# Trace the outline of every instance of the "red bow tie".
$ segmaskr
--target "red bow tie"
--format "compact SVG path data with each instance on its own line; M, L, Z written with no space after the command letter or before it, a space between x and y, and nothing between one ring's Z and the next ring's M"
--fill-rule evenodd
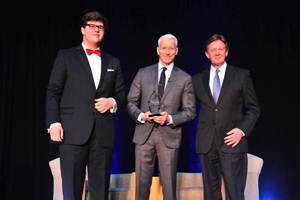
M88 55L94 54L92 53L99 55L97 56L101 56L101 50L97 49L97 50L86 49Z

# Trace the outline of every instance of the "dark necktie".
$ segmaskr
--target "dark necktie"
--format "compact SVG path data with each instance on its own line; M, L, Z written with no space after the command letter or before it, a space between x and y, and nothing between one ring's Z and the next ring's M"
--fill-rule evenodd
M101 50L97 49L96 50L86 49L87 54L90 55L94 53L95 54L99 56L101 56Z
M165 83L166 78L165 73L165 71L168 69L165 67L163 67L163 69L161 73L159 82L158 87L158 93L160 96L161 97L162 97L164 93Z
M215 75L213 83L213 96L215 103L217 103L219 96L221 87L220 84L220 79L218 74L220 70L217 69Z

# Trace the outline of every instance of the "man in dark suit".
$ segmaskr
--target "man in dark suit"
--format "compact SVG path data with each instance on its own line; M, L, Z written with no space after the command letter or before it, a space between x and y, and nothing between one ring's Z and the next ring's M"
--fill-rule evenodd
M81 32L83 36L83 41L81 45L68 49L60 50L55 60L46 95L46 122L52 141L60 143L60 157L64 199L71 200L77 200L81 199L85 177L86 166L88 167L89 185L90 196L91 200L108 199L108 191L113 150L115 143L115 133L114 114L120 107L126 103L126 96L124 88L123 77L119 61L118 59L100 50L100 44L104 36L105 29L107 28L107 19L97 12L91 12L84 15L81 21Z
M196 102L200 102L200 107L198 129L196 139L196 150L199 155L203 172L204 192L204 198L207 200L217 200L222 199L221 194L221 177L223 177L225 182L226 200L243 200L247 173L247 156L248 146L247 139L260 114L260 109L253 85L250 76L249 71L228 65L225 60L229 50L228 44L223 36L215 34L207 40L205 54L211 62L211 67L203 72L194 76L193 81L195 89Z
M173 61L178 52L176 37L170 34L167 34L160 37L158 41L157 53L159 56L159 63L146 67L139 70L132 84L128 97L127 111L136 122L136 126L133 141L136 145L135 153L136 157L136 200L149 200L151 182L156 156L158 157L158 162L163 190L164 199L171 200L176 200L176 180L178 151L181 141L181 125L186 122L192 120L195 116L195 98L191 76L186 73L174 65ZM149 110L149 105L153 103L158 104L164 109L158 110L159 116L151 116L156 109Z

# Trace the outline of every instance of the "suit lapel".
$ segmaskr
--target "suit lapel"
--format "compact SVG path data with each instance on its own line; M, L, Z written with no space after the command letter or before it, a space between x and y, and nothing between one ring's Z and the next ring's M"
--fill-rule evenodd
M176 81L176 80L178 76L177 73L178 75L178 68L174 65L173 69L170 76L169 80L165 80L167 81L167 85L166 85L162 99L162 101L164 100L167 95L170 91Z
M100 81L98 87L99 89L102 84L107 71L109 61L107 55L106 57L106 53L102 51L101 60L101 74Z
M84 51L83 47L81 45L77 47L76 46L77 54L85 69L87 73L90 80L92 81L92 82L94 86L94 82L92 73L88 60Z
M218 102L220 101L225 94L230 84L231 80L233 80L234 75L233 68L230 66L228 64L226 70L225 75L222 86L218 100Z
M210 87L209 86L210 71L210 67L208 70L206 70L203 76L203 84L206 92L208 96L212 102L214 104L215 104L211 91Z
M156 65L153 65L152 72L151 70L152 84L154 89L157 94L158 94L158 64L154 64Z

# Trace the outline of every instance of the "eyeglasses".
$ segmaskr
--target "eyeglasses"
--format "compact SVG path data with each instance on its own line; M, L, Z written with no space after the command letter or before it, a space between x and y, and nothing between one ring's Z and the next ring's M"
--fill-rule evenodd
M97 27L99 31L103 31L104 30L104 26L100 25L90 24L86 24L87 27L88 25L91 30L95 30L96 28Z

